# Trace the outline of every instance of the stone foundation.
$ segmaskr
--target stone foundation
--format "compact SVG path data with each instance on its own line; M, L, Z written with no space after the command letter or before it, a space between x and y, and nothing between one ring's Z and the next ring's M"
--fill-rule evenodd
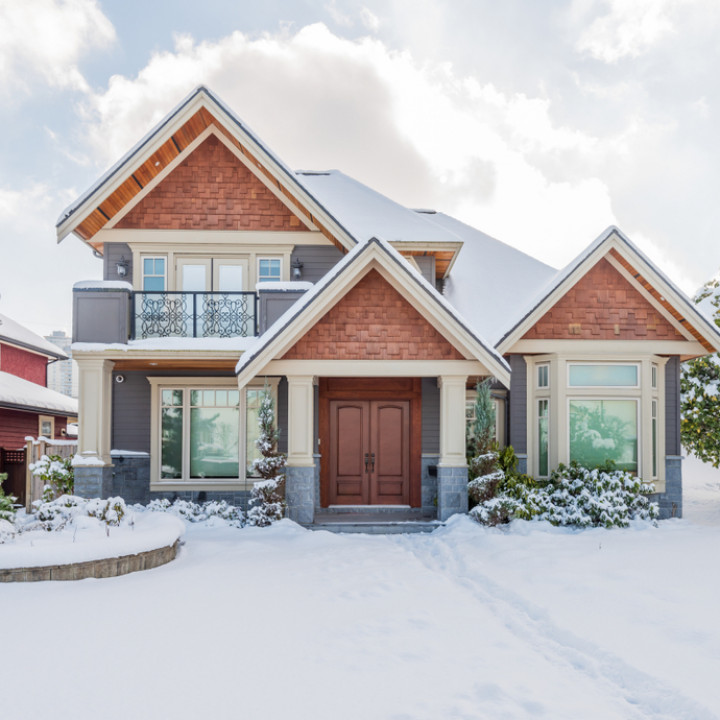
M682 456L667 456L665 467L665 492L651 495L651 499L659 504L661 519L666 519L674 517L682 517Z
M314 519L316 475L316 466L287 466L286 471L286 501L288 509L288 517L295 522L302 524L311 524Z
M444 522L453 515L459 513L468 513L468 466L455 467L437 466L437 482L438 496L437 519Z

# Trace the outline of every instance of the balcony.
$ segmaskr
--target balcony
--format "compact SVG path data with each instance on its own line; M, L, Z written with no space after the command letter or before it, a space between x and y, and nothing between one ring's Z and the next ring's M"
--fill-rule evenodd
M130 296L131 339L167 338L172 337L221 338L254 336L258 334L257 315L257 295L253 292L167 292L133 292Z

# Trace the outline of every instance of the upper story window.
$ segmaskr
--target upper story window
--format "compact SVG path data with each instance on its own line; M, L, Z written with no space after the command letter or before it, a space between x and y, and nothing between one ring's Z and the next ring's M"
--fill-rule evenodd
M143 291L158 292L163 292L166 288L166 257L148 257L146 256L142 258L142 285Z
M258 274L257 278L258 282L269 281L280 281L282 278L282 260L279 258L258 258Z

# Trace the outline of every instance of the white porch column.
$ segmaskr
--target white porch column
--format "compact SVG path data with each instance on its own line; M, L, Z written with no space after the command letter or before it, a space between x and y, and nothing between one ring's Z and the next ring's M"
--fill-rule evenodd
M457 513L466 513L468 509L468 493L467 489L468 473L466 458L466 418L465 405L467 376L462 375L458 376L439 376L438 383L440 390L440 458L437 470L438 496L438 519L442 521Z
M467 376L441 376L437 379L440 390L440 466L461 467L466 467L466 388Z
M315 479L314 442L314 377L304 376L287 376L288 386L288 450L286 480L286 499L290 519L303 524L312 523L314 518Z
M79 424L78 453L85 458L96 458L104 465L110 465L112 401L112 377L113 361L100 358L84 358L80 355L75 355L79 370Z
M113 495L111 449L112 387L112 377L113 361L100 358L86 358L81 355L75 355L79 370L79 422L78 455L73 463L75 480L74 494L84 497L96 497L105 498Z

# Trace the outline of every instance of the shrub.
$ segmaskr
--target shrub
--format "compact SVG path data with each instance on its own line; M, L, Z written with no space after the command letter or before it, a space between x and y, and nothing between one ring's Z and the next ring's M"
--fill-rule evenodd
M3 520L9 523L13 523L16 510L15 504L17 501L17 497L10 495L6 495L2 487L2 484L8 477L7 473L0 473L0 520Z
M63 458L57 455L43 455L37 462L30 465L30 469L33 475L42 479L44 485L43 500L47 502L64 495L72 495L74 491L74 472L72 466L72 458Z
M258 421L260 432L256 444L262 456L253 462L253 469L263 479L255 483L251 492L250 507L247 518L249 524L263 527L283 518L286 506L284 498L284 471L287 457L278 451L278 433L274 424L274 409L272 396L266 386L261 402L258 415Z
M655 520L658 516L658 506L646 497L654 490L653 486L626 472L616 469L610 463L596 469L587 469L574 462L567 466L561 465L552 473L548 482L540 485L527 476L508 474L505 481L498 484L495 495L484 500L471 510L471 516L480 523L494 525L514 518L544 520L559 526L598 527L627 527L632 520Z
M214 518L220 518L228 524L235 527L243 527L245 523L245 517L241 508L231 505L224 501L210 501L200 504L178 499L173 502L167 499L160 499L149 502L147 510L158 512L167 512L193 523L205 521Z

